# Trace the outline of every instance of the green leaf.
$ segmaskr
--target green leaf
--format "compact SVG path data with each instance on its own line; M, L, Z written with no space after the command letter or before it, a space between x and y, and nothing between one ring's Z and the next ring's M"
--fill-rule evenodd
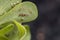
M27 31L27 35L22 39L24 40L31 40L31 38L30 27L28 25L24 25L24 27L25 27Z
M19 33L20 35L20 40L30 40L31 38L31 36L29 26L25 25L26 26L21 25L21 24L14 20L14 24L15 23L17 27L19 32L21 33Z
M7 12L13 8L11 7L13 7L17 4L22 2L22 0L0 0L0 16L4 15L5 13L6 12Z
M16 20L22 22L28 22L36 19L38 15L37 9L35 4L31 2L22 2L24 3L20 3L17 5L12 9L8 12L4 13L6 14L1 17L0 18L0 24L2 24L6 22L11 22L12 20Z
M14 26L13 28L13 24L11 24L5 27L0 30L0 36L2 36L8 33L13 30Z
M8 40L6 37L2 36L0 36L0 40Z
M18 29L20 38L22 40L22 37L25 37L27 31L26 31L25 27L18 22L14 20L13 22L15 23Z
M14 29L10 32L7 34L8 39L11 40L19 40L20 39L19 32L16 26L17 25L14 25Z
M37 8L35 4L31 2L26 1L26 2L22 2L22 0L0 0L0 40L30 40L31 39L30 29L29 29L29 26L23 25L20 23L29 22L35 20L37 17L38 16L38 11L37 11ZM13 24L10 24L13 23ZM19 22L21 22L19 23ZM22 2L22 3L21 2ZM15 21L16 20L16 21ZM12 21L13 21L13 22ZM17 22L18 21L18 22ZM8 26L7 26L8 25Z

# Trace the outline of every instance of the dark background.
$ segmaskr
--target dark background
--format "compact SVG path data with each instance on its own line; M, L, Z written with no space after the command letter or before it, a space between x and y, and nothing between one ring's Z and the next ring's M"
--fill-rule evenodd
M60 0L22 0L25 1L30 1L36 4L36 5L38 9L38 13L39 11L38 15L39 14L37 19L27 24L31 25L30 26L31 32L32 37L31 35L31 40L60 40Z

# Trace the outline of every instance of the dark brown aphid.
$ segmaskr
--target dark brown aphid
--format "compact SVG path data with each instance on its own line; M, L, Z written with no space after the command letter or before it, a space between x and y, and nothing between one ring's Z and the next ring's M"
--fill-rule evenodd
M29 16L26 14L20 14L18 15L24 17L25 16Z

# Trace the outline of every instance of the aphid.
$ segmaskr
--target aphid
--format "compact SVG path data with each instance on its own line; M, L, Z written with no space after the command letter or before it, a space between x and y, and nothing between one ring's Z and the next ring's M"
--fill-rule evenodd
M24 17L25 16L29 16L26 14L20 14L18 15Z

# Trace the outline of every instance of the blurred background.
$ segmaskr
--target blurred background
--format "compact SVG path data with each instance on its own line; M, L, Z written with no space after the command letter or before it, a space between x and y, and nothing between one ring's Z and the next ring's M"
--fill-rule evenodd
M31 40L60 40L60 0L22 0L25 1L30 1L36 4L36 5L38 9L38 14L39 14L37 19L27 24L31 25L30 26L31 32Z

